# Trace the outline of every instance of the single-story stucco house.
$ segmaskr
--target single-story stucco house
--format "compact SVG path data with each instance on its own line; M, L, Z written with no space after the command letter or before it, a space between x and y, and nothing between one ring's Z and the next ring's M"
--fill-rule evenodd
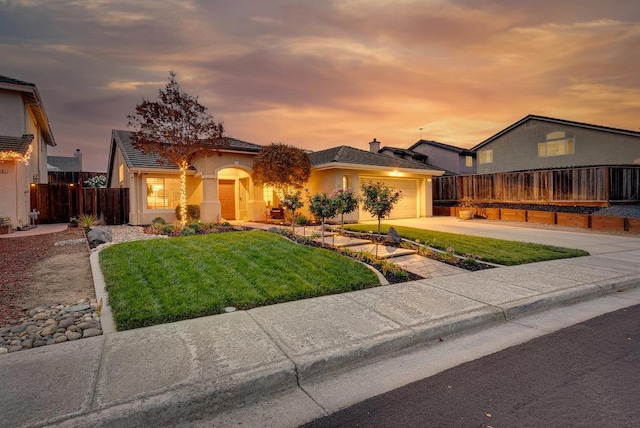
M395 158L368 151L346 146L332 148L310 153L312 172L307 187L310 193L324 192L329 193L340 188L351 188L359 190L361 183L371 181L383 182L394 188L402 191L403 197L391 213L390 218L428 217L432 215L432 177L441 175L445 172L427 164ZM227 137L228 145L217 154L196 160L190 167L187 174L187 204L200 206L202 220L208 222L227 220L259 221L265 219L265 207L278 207L279 201L273 189L255 184L252 179L253 160L263 146ZM179 202L179 170L177 166L161 164L158 156L145 154L132 146L130 131L112 130L108 170L107 187L129 188L130 206L129 223L136 225L150 224L155 217L161 217L168 221L175 221L175 208ZM369 220L371 216L361 210L344 217L347 221ZM299 211L307 214L306 207Z

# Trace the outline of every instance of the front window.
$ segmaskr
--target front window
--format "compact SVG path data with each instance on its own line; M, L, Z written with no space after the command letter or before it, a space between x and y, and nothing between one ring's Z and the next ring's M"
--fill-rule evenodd
M575 154L575 141L572 137L567 139L563 139L543 142L538 144L538 157L548 157Z
M166 178L148 177L146 178L147 196L147 209L174 209L179 205L180 195L180 178Z
M473 160L472 156L465 156L465 166L468 167L472 167L473 165Z
M478 153L479 157L478 161L480 164L484 164L493 163L493 150L483 150Z

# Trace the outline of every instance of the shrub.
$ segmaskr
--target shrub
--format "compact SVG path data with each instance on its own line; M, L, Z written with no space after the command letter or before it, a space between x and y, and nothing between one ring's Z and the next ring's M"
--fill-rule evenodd
M183 236L188 236L193 235L196 233L194 229L190 227L184 227L183 229L182 227L181 234Z
M161 217L157 217L152 220L152 224L158 224L165 225L166 223L165 219Z
M86 229L90 229L98 224L98 218L93 214L82 214L78 219L78 224L82 227Z
M300 225L304 225L308 224L308 219L303 215L301 214L296 217L295 222Z
M200 206L198 205L187 205L187 220L196 220L200 219ZM181 214L181 209L180 205L178 205L175 210L176 217L178 221L182 221Z

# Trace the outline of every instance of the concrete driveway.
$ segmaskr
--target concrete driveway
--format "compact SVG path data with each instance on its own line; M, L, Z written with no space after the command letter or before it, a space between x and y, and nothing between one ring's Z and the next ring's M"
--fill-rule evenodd
M612 234L559 227L540 227L525 223L503 222L490 221L477 219L471 220L461 220L453 217L420 218L389 220L384 218L383 223L387 224L477 236L496 238L514 241L527 242L581 249L587 251L592 255L611 253L633 250L640 250L640 235L628 233L620 233ZM361 223L372 224L377 224L377 221L363 222Z

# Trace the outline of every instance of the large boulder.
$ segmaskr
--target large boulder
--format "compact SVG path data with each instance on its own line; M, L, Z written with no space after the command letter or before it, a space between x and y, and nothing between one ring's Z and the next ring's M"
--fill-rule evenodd
M110 228L104 228L98 227L100 228L94 228L90 230L87 234L87 238L89 242L90 247L93 248L97 247L99 245L112 241L112 234Z
M384 242L386 243L393 244L399 244L402 242L402 238L393 227L391 227L386 237Z

